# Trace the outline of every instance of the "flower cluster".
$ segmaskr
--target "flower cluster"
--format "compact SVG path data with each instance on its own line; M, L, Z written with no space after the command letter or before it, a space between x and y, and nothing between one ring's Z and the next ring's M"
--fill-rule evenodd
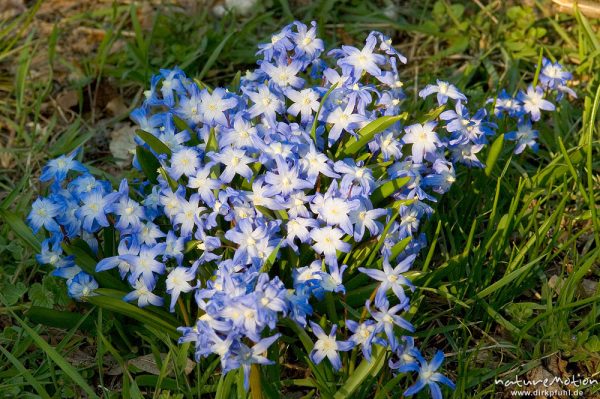
M397 68L406 61L383 33L371 32L362 48L346 46L326 52L323 41L316 36L316 26L294 22L259 47L258 68L241 77L238 89L210 88L187 77L180 69L162 70L152 80L143 105L132 113L132 118L146 134L140 135L133 167L145 173L143 180L123 181L117 191L108 182L95 178L71 153L49 162L40 179L51 183L49 196L37 199L27 220L36 234L42 227L48 234L37 260L55 267L54 274L67 279L69 294L78 300L93 295L99 284L64 253L61 244L83 239L98 258L96 273L115 269L132 289L123 299L141 306L168 306L172 313L183 296L193 296L198 312L194 323L180 328L182 342L194 342L196 359L219 355L223 372L243 368L247 382L251 364L271 364L264 351L280 338L283 317L312 332L316 339L310 358L316 365L327 358L335 370L342 367L341 353L356 349L370 362L374 345L392 351L399 360L389 362L394 371L420 373L415 385L405 391L408 396L428 385L434 397L441 397L439 383L454 387L452 382L437 371L444 357L439 351L429 364L415 347L410 334L415 330L405 314L410 305L409 292L416 288L406 276L427 240L418 230L421 219L433 212L431 205L454 184L456 163L482 168L478 154L497 130L496 118L504 114L518 121L518 129L506 136L517 141L516 153L528 146L535 149L537 133L530 128L542 111L555 109L546 98L549 93L571 93L565 83L571 76L558 65L545 60L537 86L511 97L504 92L490 102L494 107L469 111L467 97L454 85L440 80L418 93L423 100L435 93L438 112L429 113L430 118L407 123L406 102ZM363 316L319 325L327 311L320 302L344 301L346 281L361 275L373 279L377 287L365 304ZM118 247L109 254L102 230L113 230Z

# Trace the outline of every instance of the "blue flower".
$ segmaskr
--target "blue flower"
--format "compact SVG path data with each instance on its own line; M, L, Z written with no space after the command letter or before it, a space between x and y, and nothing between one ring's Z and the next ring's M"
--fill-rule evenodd
M318 215L318 218L326 223L330 226L339 226L344 233L349 235L353 235L353 228L350 216L351 212L359 208L360 204L359 200L349 200L339 195L334 184L333 183L325 194L325 195L318 193L314 196L311 206L312 211Z
M40 178L42 182L53 180L59 183L66 179L68 172L72 170L84 173L87 172L87 168L78 161L74 159L78 154L80 150L76 150L68 155L63 155L55 159L49 161L42 171Z
M301 122L306 123L312 120L313 113L317 111L319 107L318 94L317 92L311 89L306 89L299 91L288 89L285 94L293 103L287 110L290 115L294 116L301 115Z
M514 150L514 154L521 154L527 146L537 153L538 149L538 144L536 140L539 136L538 131L533 129L530 121L525 120L519 124L516 131L512 131L504 134L507 140L513 140L518 142Z
M287 62L280 64L274 65L268 62L261 62L261 68L271 79L271 81L281 89L289 87L299 88L303 85L304 81L303 79L297 76L303 66L302 63L297 60L293 60L289 63Z
M353 191L355 194L361 193L365 196L369 196L375 187L375 180L371 170L365 166L363 161L356 162L352 159L343 159L345 160L335 162L334 170L342 175L342 179L340 183L340 191L350 197ZM332 186L336 186L333 183Z
M129 194L125 193L121 197L117 203L112 206L112 212L119 217L115 227L120 230L131 228L135 229L140 227L141 220L144 218L144 210L140 204L127 196ZM126 184L126 180L122 181Z
M448 99L459 100L467 103L467 99L465 95L459 91L457 87L447 82L438 80L436 85L429 84L423 89L419 92L419 96L423 98L427 98L431 94L437 93L437 101L439 105L443 105L447 103Z
M166 268L164 264L155 259L164 252L165 244L158 244L152 247L144 245L142 246L138 255L124 254L126 255L119 255L119 259L123 260L131 265L133 269L129 278L130 281L133 285L138 279L141 276L146 287L150 287L154 286L156 279L154 273L159 274L164 274Z
M163 298L157 295L152 292L155 286L154 281L151 285L147 285L142 278L138 278L133 284L134 290L129 293L123 297L123 301L128 302L132 301L137 300L138 307L142 308L151 305L158 306L162 306L164 302Z
M271 125L275 124L276 115L283 112L285 108L282 96L272 92L267 86L259 86L256 92L249 90L244 90L244 94L254 103L248 110L249 115L253 118L262 115L264 115L267 121Z
M310 57L311 60L319 56L324 50L324 41L316 37L317 30L316 29L316 23L313 21L309 30L305 24L299 22L295 22L294 25L297 29L297 33L292 33L291 35L295 44L295 57Z
M330 54L341 58L337 62L345 75L352 75L353 77L360 78L364 70L371 75L376 77L381 74L381 70L378 65L384 64L386 60L384 56L379 54L374 53L375 47L377 44L377 38L371 34L366 40L365 46L360 50L351 46L343 46L340 52L330 52Z
M223 88L215 88L211 94L206 90L203 91L200 96L200 102L199 107L202 114L202 118L204 122L213 125L220 124L228 127L229 123L225 111L229 110L235 107L237 103L236 99L231 97Z
M263 55L265 60L270 61L273 59L276 54L278 55L286 53L294 48L294 44L292 42L293 35L292 30L292 26L291 24L284 27L280 32L273 35L270 42L263 44L259 44L259 50L256 55Z
M328 52L333 60L321 56L325 47L314 22L308 26L296 21L272 36L270 42L259 47L258 67L241 77L238 89L209 88L187 77L180 69L163 70L153 76L143 104L130 115L140 128L167 144L171 155L155 152L138 136L135 143L151 150L160 164L157 179L137 178L122 181L116 193L110 181L94 177L75 158L77 151L52 161L43 170L41 181L51 181L47 196L36 200L27 219L33 231L46 235L37 261L55 267L51 274L66 279L70 295L80 300L92 294L99 285L60 249L66 239L83 239L99 259L95 269L99 273L116 268L131 288L122 300L144 306L166 306L163 295L169 295L171 312L182 293L192 294L199 310L195 325L180 328L182 342L195 342L195 360L218 355L222 373L242 369L247 387L251 364L272 364L263 353L280 335L265 338L285 316L306 329L309 320L317 339L309 358L317 364L327 356L335 369L341 368L340 352L359 346L365 359L370 360L373 344L391 349L397 355L389 365L392 370L419 372L419 381L406 391L413 394L428 384L434 396L439 395L438 382L450 384L438 372L440 354L427 364L409 336L400 338L403 330L413 331L413 326L401 316L410 308L406 288L415 289L405 275L419 252L428 244L424 233L418 231L422 220L434 213L431 205L455 183L458 162L473 167L483 167L477 157L497 128L494 120L505 115L502 128L518 127L505 138L516 141L517 154L528 147L537 150L537 132L530 123L555 106L546 100L574 93L567 85L571 75L558 64L544 60L539 83L514 97L504 91L495 99L491 117L484 107L471 115L465 104L468 98L453 85L440 80L419 92L423 99L436 92L439 109L431 110L407 103L399 68L406 60L383 33L370 32L362 49L348 46ZM345 294L344 274L356 274L345 265L376 241L383 241L375 253L382 258L382 270L372 265L358 269L381 283L373 302L367 301L364 308L372 316L366 320L345 322L349 341L337 340L336 333L343 321L326 334L314 321L313 302L323 301L326 293ZM441 114L445 129L435 132L437 119L407 126L399 121L372 136L358 130L382 116L396 116L407 109L423 109L412 117L420 122L425 114L435 115L452 98L456 105ZM374 194L403 176L409 181L374 205ZM101 228L114 228L119 252L112 257ZM268 257L289 257L290 262L265 267ZM409 241L400 254L395 250L402 240ZM140 161L134 156L133 167L142 173ZM282 279L269 277L282 272ZM400 212L394 219L392 207Z
M196 278L196 272L199 265L198 260L190 268L180 266L175 268L168 273L166 280L166 292L171 295L170 312L174 311L175 304L181 293L188 293L196 287L191 285L188 282Z
M455 384L447 377L437 371L444 359L444 355L442 351L438 351L433 358L430 363L426 362L421 356L417 357L419 364L413 371L418 371L419 374L416 383L410 387L404 392L403 396L409 396L413 395L421 390L426 386L430 388L431 395L433 399L442 399L442 393L439 385L440 383L446 385L452 389L455 389Z
M377 295L375 304L379 311L372 310L370 307L370 302L368 299L365 306L376 322L375 333L378 333L384 331L392 348L396 347L397 339L394 333L394 325L398 326L410 332L414 332L414 327L408 322L396 313L406 310L409 305L408 298L406 298L396 305L390 308L389 300L383 295Z
M314 183L319 175L320 174L333 178L339 177L339 175L334 172L332 168L331 161L327 156L316 149L313 143L310 144L305 154L301 157L299 161L302 171L306 173L308 177L307 180Z
M129 255L136 256L139 254L140 248L136 241L124 236L119 243L118 248L118 255L116 256L107 257L99 261L95 268L96 272L100 272L118 267L121 278L124 279L131 270L131 265L120 257L124 255Z
M325 291L337 293L344 293L346 292L345 288L343 284L343 274L349 266L343 264L340 268L337 264L330 264L329 267L329 273L321 271L320 274L321 280L320 284L321 288Z
M288 165L283 158L278 157L275 159L277 166L277 173L272 172L270 171L265 174L265 182L271 185L264 194L268 196L273 196L277 194L282 194L283 196L287 196L297 190L302 190L312 188L313 184L299 177L299 165Z
M451 148L452 157L452 161L461 163L471 167L483 168L485 165L477 158L477 154L484 148L484 144L465 144L463 145L458 145Z
M453 164L452 163L442 159L436 159L431 168L434 173L429 174L423 178L422 185L424 187L432 187L432 190L438 193L443 194L449 190L451 186L456 180L456 176Z
M349 243L342 241L343 231L337 228L329 226L312 229L309 235L314 242L312 246L316 253L324 255L326 263L330 265L337 264L337 251L346 253L350 251L351 247Z
M184 175L188 177L195 174L200 166L200 160L198 152L194 149L185 147L178 150L173 153L171 159L171 166L167 169L171 177L175 180L177 180Z
M157 137L173 151L179 150L183 145L186 142L191 139L189 131L185 130L178 132L174 123L172 114L168 113L165 118L164 125L159 128L160 133L161 134Z
M523 109L531 115L531 121L538 121L541 116L541 110L550 111L555 111L555 106L549 101L544 99L544 92L541 87L537 87L529 86L526 92L520 91L516 98L523 103Z
M511 96L503 89L494 101L494 99L489 99L488 102L495 102L494 113L495 117L500 117L502 113L507 113L511 117L516 118L520 117L523 113L523 105L520 100L516 99Z
M54 218L58 216L61 209L59 205L47 198L37 198L32 205L32 209L27 218L29 225L36 234L42 226L43 227L50 232L60 233L61 231L60 227Z
M218 162L225 166L225 168L220 176L220 180L226 183L230 183L237 174L238 174L244 177L249 181L253 173L248 164L254 161L251 158L247 156L244 150L227 147L219 153L210 153L209 155L213 161Z
M109 223L106 215L111 211L113 204L120 196L119 192L115 192L105 195L100 192L90 192L81 198L82 205L75 213L78 218L82 219L82 226L85 231L91 233L98 231L102 227L108 227Z
M174 215L173 222L174 225L179 225L181 237L191 237L193 230L196 226L201 226L202 222L200 218L202 212L207 208L200 205L200 194L192 194L189 200L182 199L180 202L178 212Z
M176 68L172 70L162 69L161 68L160 72L163 78L160 89L164 100L167 105L172 105L174 102L174 92L180 95L185 94L185 89L180 79L185 78L184 72Z
M396 61L393 57L394 57L402 63L405 64L407 63L407 58L399 52L393 47L391 38L379 32L375 32L375 36L379 38L380 42L380 49L384 51L388 55L392 56L391 61Z
M249 387L249 379L251 366L252 364L267 365L274 364L274 362L268 359L263 355L267 350L281 335L277 334L261 340L254 344L251 348L241 342L234 352L234 358L237 364L238 364L242 367L244 374L244 386L247 391Z
M437 124L436 122L431 121L424 124L415 124L405 127L405 134L402 138L402 142L408 144L412 144L412 158L415 163L422 163L425 157L433 155L441 144L440 140L434 130Z
M274 330L278 317L278 313L286 313L288 308L286 297L287 291L283 283L275 276L271 281L267 273L261 273L256 284L255 290L253 294L253 299L256 304L258 322L269 327Z
M309 357L313 363L318 364L326 357L328 358L335 370L341 369L342 365L339 352L351 350L355 345L354 342L348 341L338 341L336 337L337 325L333 325L328 336L319 325L311 321L310 324L313 333L317 338Z
M414 338L409 336L403 336L402 339L405 344L398 345L394 352L398 358L397 362L390 358L389 363L390 369L399 371L397 372L405 373L411 371L415 371L419 369L418 359L422 359L422 356L418 349L415 347Z
M542 60L542 66L539 77L539 81L542 86L548 88L552 89L556 89L562 86L566 85L567 82L572 79L572 74L564 69L564 67L559 62L553 63L545 57Z
M235 148L252 149L255 147L255 140L257 140L257 129L247 118L243 113L238 113L233 119L232 127L224 129L222 134L220 134L218 138L220 149L230 146Z
M355 346L361 346L363 355L367 361L371 362L372 347L372 343L376 343L383 346L386 343L378 337L374 337L376 325L374 321L369 319L361 323L360 324L352 320L346 320L346 326L353 334L349 337L349 341L353 342Z
M299 250L294 240L298 239L302 243L307 243L310 238L310 233L309 228L311 229L318 228L319 226L318 222L314 219L303 218L299 217L294 218L289 220L285 226L287 233L286 238L286 242L290 247L296 251Z
M402 274L408 271L411 267L417 255L409 255L394 268L387 262L383 262L383 270L369 269L360 267L358 270L367 275L373 279L381 282L378 292L381 295L385 295L390 288L399 299L402 302L407 300L404 290L403 285L410 287L414 292L415 286Z
M354 113L354 103L350 103L344 108L339 106L328 113L326 120L327 123L332 125L329 131L328 138L329 142L333 143L337 142L343 132L346 131L350 133L354 133L354 129L360 127L362 122L368 120L365 116L358 113Z
M81 271L68 281L67 285L69 298L70 297L77 300L83 300L90 296L97 295L93 292L99 287L98 284L93 277L86 273Z
M64 256L63 251L61 245L61 240L51 238L43 240L40 254L36 254L36 259L40 264L45 265L50 265L56 268L67 267L73 265L74 256Z
M185 243L186 241L184 237L178 237L172 229L167 234L165 241L166 245L164 255L164 259L173 258L177 261L178 265L182 263L184 255Z
M376 220L388 214L387 209L372 209L372 204L361 201L361 206L350 213L350 219L354 226L354 237L355 241L360 242L364 235L365 229L369 231L371 237L377 236L383 229L383 224Z

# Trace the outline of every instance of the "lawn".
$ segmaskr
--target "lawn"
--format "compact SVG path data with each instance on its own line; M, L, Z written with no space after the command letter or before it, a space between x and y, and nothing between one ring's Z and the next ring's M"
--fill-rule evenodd
M542 57L559 62L574 75L570 85L578 97L566 96L554 111L538 122L539 151L515 154L505 140L496 140L479 155L486 168L456 167L456 181L441 200L431 204L435 212L419 228L428 242L406 275L416 287L406 316L417 329L413 335L428 360L438 348L445 352L444 373L457 385L454 391L444 388L444 397L469 398L510 397L512 389L501 381L559 379L546 389L556 392L580 389L586 398L600 397L600 382L577 387L575 380L600 378L600 217L600 35L599 2L557 11L551 1L328 1L287 0L258 2L247 10L224 11L212 2L172 1L133 2L124 1L16 0L0 6L0 397L264 398L398 398L416 379L382 366L390 357L382 353L375 368L356 361L356 350L338 374L329 366L313 364L302 350L312 338L291 322L278 325L287 340L268 351L277 364L262 367L246 392L243 373L223 374L217 356L194 362L193 345L176 343L180 334L167 328L173 316L125 305L106 294L79 303L68 296L65 281L51 275L51 268L35 261L42 235L34 236L24 223L34 200L49 189L39 179L45 162L79 148L78 158L94 173L118 185L119 179L137 177L130 167L137 125L128 117L142 102L151 78L162 68L179 68L206 87L235 86L248 69L255 69L257 44L271 41L271 35L293 21L316 22L327 49L346 44L360 47L371 30L379 30L392 38L396 48L409 59L399 72L407 98L416 100L421 87L440 79L452 82L476 104L494 96L503 87L510 93L539 78ZM342 313L354 315L377 286L363 278L344 280L346 291L342 304L324 309L322 323ZM188 319L193 300L189 294L175 316ZM80 252L78 262L87 256L93 269L98 261ZM505 119L497 127L502 134L509 129ZM415 397L428 397L427 389ZM414 108L411 115L426 111Z

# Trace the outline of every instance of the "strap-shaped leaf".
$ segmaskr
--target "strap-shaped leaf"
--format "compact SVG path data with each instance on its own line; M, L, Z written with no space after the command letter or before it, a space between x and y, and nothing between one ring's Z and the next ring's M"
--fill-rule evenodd
M150 181L155 184L157 183L157 178L159 173L158 170L161 166L159 162L156 158L150 151L145 148L141 146L136 146L136 153L137 159L143 172Z
M498 159L503 147L504 135L500 134L494 141L491 146L487 157L485 171L486 176L490 176L492 170Z
M282 239L273 250L263 265L261 269L261 273L268 273L271 268L275 262L281 246L284 240Z
M218 142L216 137L216 133L214 128L211 128L210 131L205 150L206 150L206 153L213 151L217 151L218 147Z
M372 354L371 362L363 360L356 369L349 377L341 388L334 394L334 399L340 399L353 398L355 393L367 378L376 376L385 363L385 355L386 351L382 348L378 346L374 346Z
M82 320L82 316L81 314L68 311L60 311L43 307L36 306L32 306L27 310L26 315L33 323L46 325L47 326L65 329L70 329L77 325L81 322L81 326L83 330L90 331L93 329L94 325L93 321L88 319Z
M389 181L378 187L374 190L371 196L371 200L374 205L381 203L382 201L398 191L410 181L410 177L402 177Z
M37 252L41 252L41 244L37 237L33 234L30 228L25 224L21 218L14 213L10 212L7 210L0 210L0 216L19 238L31 248Z
M96 272L97 260L84 248L88 245L83 240L77 239L71 244L63 244L63 248L66 253L75 257L75 263L87 273L93 276L98 282L101 287L105 288L122 289L126 289L127 287L124 282L107 271L103 272Z
M369 123L358 131L359 139L353 142L349 141L339 150L338 159L349 157L357 153L374 138L375 134L382 132L399 121L406 119L409 114L404 113L396 116L383 116Z
M325 94L321 100L311 128L310 135L316 147L316 133L318 122L318 118L320 114L323 105L333 90L337 87L338 83L333 84L330 88Z
M154 135L141 129L137 129L136 133L145 143L149 145L150 148L158 154L165 154L171 156L172 152L171 152L170 148Z
M165 332L175 339L179 338L180 334L177 333L176 327L164 319L148 311L131 304L123 301L122 298L117 298L100 295L86 297L86 301L101 308L130 317L144 324Z
M61 368L66 375L70 378L86 393L89 398L98 398L93 388L85 380L75 367L74 367L64 358L49 344L32 328L15 314L13 312L13 316L25 331L29 337L31 337L37 346L55 363Z

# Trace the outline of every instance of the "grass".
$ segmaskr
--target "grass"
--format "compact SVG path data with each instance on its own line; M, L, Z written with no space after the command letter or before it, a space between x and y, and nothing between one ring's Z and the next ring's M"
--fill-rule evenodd
M484 398L507 393L493 381L538 370L600 378L600 290L596 289L600 268L600 224L597 205L600 200L600 133L597 128L600 103L600 38L597 21L551 12L547 2L536 3L533 10L492 3L484 7L471 2L416 2L392 9L356 1L293 3L283 0L261 8L248 17L229 15L217 20L206 10L183 12L166 4L150 21L130 5L85 8L63 20L47 35L41 34L36 7L0 25L0 86L1 171L0 280L0 395L8 397L215 397L245 397L236 372L223 377L214 372L218 362L204 362L187 373L188 346L174 344L158 318L156 327L141 327L118 315L119 310L72 303L64 294L64 285L36 264L31 248L7 226L7 218L23 217L40 188L35 182L41 166L49 158L82 145L91 165L119 174L108 149L108 132L124 122L156 69L178 65L209 84L227 84L253 63L255 46L291 19L316 20L329 46L361 40L369 29L381 29L393 35L411 61L403 73L408 95L416 95L416 87L441 76L448 76L480 98L500 86L512 88L534 70L540 54L565 61L575 70L581 98L560 108L551 123L541 127L541 152L537 155L513 156L502 147L495 165L483 171L461 169L455 186L423 228L430 245L412 279L419 288L411 310L420 343L444 348L449 357L446 369L458 385L454 397ZM277 397L282 388L295 397L311 397L318 387L325 398L332 387L318 386L314 374L331 380L325 368L299 369L286 365L263 368L262 381L265 398ZM392 398L411 382L394 376L384 367L379 374L357 367L354 373L365 373L365 383L355 386L352 397ZM86 55L70 55L69 26L101 30L102 37ZM58 95L66 90L76 94L76 103L68 108L57 103ZM115 97L125 102L118 112L106 112L106 104ZM587 390L585 398L600 394L600 384ZM382 10L396 13L391 19Z

